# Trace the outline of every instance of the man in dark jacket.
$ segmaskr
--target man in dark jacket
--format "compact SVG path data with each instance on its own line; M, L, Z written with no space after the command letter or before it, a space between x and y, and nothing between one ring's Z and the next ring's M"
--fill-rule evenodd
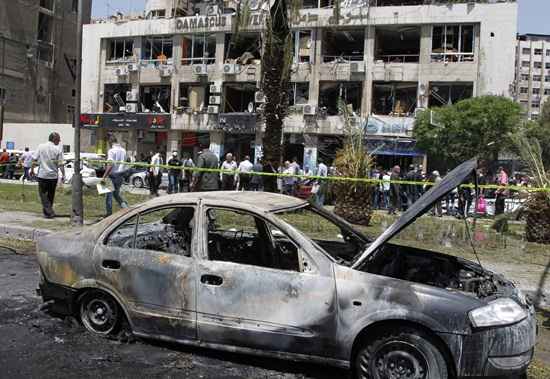
M219 189L219 172L210 172L198 170L194 172L192 190L196 192L201 191L215 191ZM219 168L219 159L214 153L210 151L207 145L202 146L202 151L197 160L196 168L201 169L212 169L214 170Z
M392 172L390 178L391 182L390 187L390 206L387 214L396 214L396 211L401 209L401 191L400 184L393 181L400 181L400 167L397 165L393 167Z
M168 166L175 167L169 169L168 177L169 181L168 192L170 194L179 192L179 184L182 173L181 167L184 163L178 158L178 154L176 151L172 151L172 156L168 162Z

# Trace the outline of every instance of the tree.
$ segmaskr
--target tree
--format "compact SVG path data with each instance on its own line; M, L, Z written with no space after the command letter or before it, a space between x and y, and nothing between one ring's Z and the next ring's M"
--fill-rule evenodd
M452 105L436 108L432 108L420 114L416 121L414 132L418 147L426 151L428 155L439 158L449 166L455 165L474 156L478 156L483 159L494 160L498 159L499 152L512 150L513 144L510 135L519 125L521 109L518 104L505 97L489 95L462 100Z
M550 167L550 102L548 99L543 105L537 122L532 122L526 123L525 127L526 131L526 137L532 140L537 140L540 145L541 149L541 153L543 164L544 162L545 167Z
M265 133L263 137L263 157L274 162L280 162L282 155L282 146L281 142L283 130L283 122L288 113L289 101L289 88L292 57L292 42L286 0L275 0L266 19L266 27L264 37L264 50L262 56L262 88L265 98L263 114L265 121Z

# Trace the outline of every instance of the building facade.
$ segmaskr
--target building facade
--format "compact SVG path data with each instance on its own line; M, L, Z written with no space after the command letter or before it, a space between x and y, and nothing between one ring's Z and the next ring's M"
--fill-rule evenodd
M364 130L369 147L381 164L421 162L424 156L415 146L413 131L415 115L420 109L452 103L463 98L485 94L509 95L513 89L514 73L513 59L515 52L517 5L514 1L455 3L440 1L429 4L423 0L342 1L340 16L336 17L331 1L306 0L292 22L294 60L291 76L290 114L285 120L285 158L297 157L306 166L315 166L318 158L332 159L344 133L344 122L337 109L338 98L342 98L353 112L355 122ZM160 10L161 1L157 0L154 7L148 4L147 17L135 20L120 18L85 25L82 93L83 143L89 149L102 149L107 133L117 133L137 158L160 145L163 151L196 152L197 143L207 141L216 154L261 155L262 126L260 114L262 103L260 62L264 21L261 11L270 5L252 1L250 16L235 35L235 7L211 5L173 10L173 1L165 1L166 9ZM190 16L165 18L173 14L194 14Z
M516 99L521 105L526 118L533 120L537 119L540 113L542 106L550 97L550 35L528 34L523 35L519 35L517 39L516 58L516 91L515 95Z
M0 93L3 97L4 113L4 122L29 123L72 123L75 97L75 66L77 11L78 1L70 0L13 0L0 2ZM89 23L91 12L91 4L89 0L84 0L83 20Z

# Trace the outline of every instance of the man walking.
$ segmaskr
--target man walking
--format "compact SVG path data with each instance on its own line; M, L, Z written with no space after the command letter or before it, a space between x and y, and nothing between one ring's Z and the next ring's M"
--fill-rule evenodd
M162 171L160 167L162 163L162 158L160 152L160 148L157 148L156 153L152 156L150 164L154 166L149 168L150 178L150 194L155 196L159 196L158 191L160 184L162 180Z
M390 185L390 206L387 214L396 214L396 211L401 209L401 191L400 184L395 182L400 180L400 167L397 165L393 167L390 179L392 181Z
M63 152L59 146L60 140L60 135L54 132L49 135L48 143L40 144L33 158L37 161L39 166L38 176L38 187L40 199L42 204L44 217L50 219L56 217L53 208L56 188L58 180L58 171L61 170L62 175L61 182L64 182L65 176L65 172L63 164Z
M182 173L181 166L182 168L183 163L178 157L177 151L173 151L172 156L168 162L168 166L173 167L169 169L168 177L169 181L168 193L170 194L179 192L179 184Z
M247 155L242 162L240 162L238 170L239 172L239 190L241 190L245 191L249 190L250 184L250 178L251 180L250 173L253 169L253 165L250 161L250 157Z
M128 206L126 202L120 193L120 190L123 183L126 169L125 165L121 162L126 162L126 150L120 145L115 137L111 137L112 148L108 150L107 161L110 162L107 167L103 176L102 181L105 181L107 177L112 181L113 191L106 194L106 218L112 214L112 201L113 196L121 208L127 208Z
M201 171L199 170L194 172L192 188L193 191L217 191L219 188L219 176L217 172ZM208 145L202 145L202 151L197 160L196 168L201 169L210 169L214 170L219 168L219 159L214 153L210 151Z
M23 166L24 170L23 181L26 180L30 181L32 178L32 167L33 157L31 152L30 152L28 147L25 147L25 150L20 159L20 164Z
M233 159L233 155L227 152L225 161L221 164L221 169L227 171L232 171L230 172L224 172L220 174L222 190L226 191L230 191L235 189L235 173L237 169L237 163Z

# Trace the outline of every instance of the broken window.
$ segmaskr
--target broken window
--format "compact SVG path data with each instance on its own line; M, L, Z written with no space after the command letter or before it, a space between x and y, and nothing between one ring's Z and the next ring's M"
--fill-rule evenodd
M295 82L290 84L289 99L289 105L291 106L308 104L309 100L309 82Z
M227 83L224 83L224 113L241 112L254 112L254 105L255 100L254 95L257 90L255 82L249 82Z
M312 34L311 30L299 30L293 32L294 59L294 63L310 63L313 59L312 55L313 51L312 46Z
M105 84L103 97L104 99L103 112L108 113L117 113L121 111L122 107L125 112L126 95L128 91L131 91L131 84L120 84Z
M435 25L432 30L432 55L431 53L432 62L471 62L474 58L474 25Z
M383 83L373 83L372 113L380 115L389 115L399 117L403 117L412 116L416 108L417 100L417 93L418 83L389 82L385 82Z
M182 46L182 65L197 64L211 64L215 63L216 39L215 34L203 34L201 35L189 35L183 37Z
M225 39L225 52L224 54L225 58L224 63L236 63L245 65L254 63L254 60L259 60L261 57L261 41L259 33L238 33L237 35L231 34L226 34Z
M173 44L171 36L167 37L149 37L143 37L144 42L143 45L142 58L143 60L157 62L162 64L166 63L170 63L173 55Z
M365 33L364 29L334 30L326 29L323 30L322 51L323 62L331 62L335 61L339 62L352 61L362 61L364 58L364 49Z
M543 49L535 49L534 51L534 55L542 55L543 51Z
M140 102L142 112L165 113L170 113L171 97L171 85L147 85L140 87Z
M109 39L108 61L125 61L130 60L134 57L133 48L134 43L133 39Z
M434 107L454 104L459 101L465 99L473 97L473 83L448 83L430 82L429 101L429 107Z
M201 112L207 108L209 104L210 90L210 83L202 84L192 83L194 84L186 83L180 83L179 92L179 107L181 107L185 110L187 109L193 112Z
M148 13L146 18L149 19L164 18L166 15L166 10L164 9L158 9L156 10L152 10Z
M37 59L40 61L50 64L53 62L53 48L54 50L53 44L47 42L43 42L39 41L38 44L36 51Z
M55 1L53 0L40 0L40 7L43 8L47 9L51 11L55 11L54 10Z
M45 42L52 42L53 38L53 17L45 13L39 12L38 17L37 40Z
M141 213L138 217L134 216L115 229L107 238L105 242L106 245L122 248L130 248L154 251L191 257L191 243L193 234L194 222L194 208L190 207L172 207Z
M380 60L386 63L396 63L419 62L420 46L420 26L401 26L399 27L376 27L376 35L375 60Z
M320 82L319 88L319 100L318 102L320 107L326 109L327 115L339 115L338 106L338 100L341 99L349 106L351 106L353 112L360 114L362 95L362 82Z
M210 260L230 262L248 265L294 271L300 271L300 265L298 249L294 242L276 227L253 215L245 212L219 208L215 209L210 208L207 212L208 228L208 256Z

